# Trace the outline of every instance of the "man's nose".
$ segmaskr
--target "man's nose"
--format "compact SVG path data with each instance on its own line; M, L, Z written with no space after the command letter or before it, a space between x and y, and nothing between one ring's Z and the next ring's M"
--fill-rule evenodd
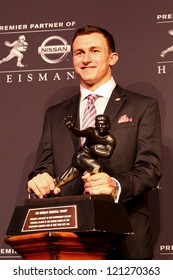
M83 57L83 62L86 63L90 62L92 59L91 54L88 52L86 52Z

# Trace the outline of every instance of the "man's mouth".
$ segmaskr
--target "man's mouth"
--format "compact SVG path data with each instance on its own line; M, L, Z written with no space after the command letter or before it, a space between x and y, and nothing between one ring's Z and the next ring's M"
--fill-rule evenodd
M89 69L93 69L97 67L94 66L84 66L80 68L83 70L84 70L87 69L85 70Z

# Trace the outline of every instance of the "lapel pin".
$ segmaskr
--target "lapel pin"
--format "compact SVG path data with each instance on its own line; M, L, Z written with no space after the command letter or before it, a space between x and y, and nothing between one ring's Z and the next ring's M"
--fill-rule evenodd
M121 98L120 98L119 97L114 100L117 102L121 100Z

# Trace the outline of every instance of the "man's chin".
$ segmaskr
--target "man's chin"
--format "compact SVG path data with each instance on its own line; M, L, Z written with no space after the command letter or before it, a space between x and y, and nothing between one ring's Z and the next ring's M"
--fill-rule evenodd
M90 88L95 85L95 81L94 81L91 79L82 79L82 81L81 85L85 88Z

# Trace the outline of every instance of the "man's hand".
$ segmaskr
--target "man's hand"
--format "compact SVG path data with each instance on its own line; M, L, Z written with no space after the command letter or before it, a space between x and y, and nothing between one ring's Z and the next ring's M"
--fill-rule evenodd
M54 180L49 174L45 172L46 173L40 174L39 174L31 179L32 180L28 181L28 193L30 193L34 192L39 198L43 198L48 194L52 192L55 194L57 194L60 192L60 188L57 188L55 185Z
M114 198L116 198L117 189L115 185L115 181L106 173L102 172L98 173L92 175L91 173L87 172L86 171L82 177L84 184L84 192L85 194L98 195L103 194L110 195Z

